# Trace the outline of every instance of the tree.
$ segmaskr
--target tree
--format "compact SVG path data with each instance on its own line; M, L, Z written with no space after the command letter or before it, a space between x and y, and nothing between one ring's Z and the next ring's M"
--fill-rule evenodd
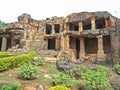
M0 30L2 30L5 25L5 23L0 20Z

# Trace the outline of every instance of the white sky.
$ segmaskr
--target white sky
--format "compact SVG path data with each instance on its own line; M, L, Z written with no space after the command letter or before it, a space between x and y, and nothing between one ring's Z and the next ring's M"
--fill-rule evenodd
M44 19L47 17L58 16L65 16L72 13L76 12L91 11L109 11L111 14L120 18L120 0L0 0L0 20L1 20L7 23L8 22L12 22L17 21L17 17L22 14L25 13L31 14L32 18L39 20Z

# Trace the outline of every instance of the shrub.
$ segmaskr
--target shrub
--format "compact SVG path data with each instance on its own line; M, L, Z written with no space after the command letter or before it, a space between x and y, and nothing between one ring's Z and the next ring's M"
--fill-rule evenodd
M96 90L108 88L109 84L109 80L106 76L105 73L97 71L91 70L87 70L83 75L82 77L84 82L85 82L87 89L88 90Z
M32 60L35 56L36 55L35 52L31 52L27 54L23 54L18 56L4 57L6 58L0 58L0 71L8 70L10 68L19 67L17 66L23 65L23 64L28 62Z
M96 71L102 72L103 73L107 76L110 77L112 73L112 70L111 69L101 65L99 65L96 67Z
M51 87L47 90L71 90L65 86L62 86L58 85L56 86Z
M75 77L77 75L79 79L83 74L84 73L85 73L87 69L88 71L88 67L84 65L78 65L80 66L76 66L73 70L74 75L75 73Z
M120 76L120 64L115 64L114 67L118 75L119 74Z
M45 57L35 57L34 60L37 64L38 65L44 64L45 62Z
M3 85L1 89L0 90L17 90L21 88L21 85L19 84L13 84L9 85Z
M6 55L11 53L9 52L1 52L0 50L0 55Z
M67 74L65 74L61 72L58 77L57 77L55 82L58 84L61 84L67 86L71 84L72 84L72 78Z
M28 79L29 80L37 78L38 72L39 71L37 67L29 63L25 63L21 68L20 74L24 79Z

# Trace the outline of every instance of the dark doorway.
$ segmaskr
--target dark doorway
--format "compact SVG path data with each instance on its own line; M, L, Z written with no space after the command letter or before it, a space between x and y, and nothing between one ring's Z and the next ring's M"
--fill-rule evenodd
M50 50L54 50L55 48L55 39L48 39L48 49Z
M58 24L53 25L55 26L55 33L59 33L60 27L60 25Z
M80 58L79 57L80 47L80 40L78 39L76 39L76 59Z
M51 34L52 26L48 24L46 26L46 34Z
M110 35L106 36L104 36L103 39L103 43L104 53L107 54L105 53L110 53L111 49L111 48Z
M86 38L85 41L85 50L86 54L96 54L98 49L98 43L97 38Z

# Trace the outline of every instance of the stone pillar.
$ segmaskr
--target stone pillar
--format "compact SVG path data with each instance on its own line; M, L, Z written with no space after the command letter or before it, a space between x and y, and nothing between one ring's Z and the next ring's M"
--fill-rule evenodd
M64 37L64 50L70 50L69 43L69 37L70 36L66 35Z
M113 60L113 61L115 64L119 63L120 59L120 55L119 57L120 53L119 55L120 52L119 51L120 45L118 36L117 36L115 31L111 31L110 33L111 45L111 49L112 47L111 51L113 58L112 56Z
M83 30L83 23L81 22L79 22L79 32L82 32Z
M53 23L52 26L52 34L55 34L55 28L53 27L55 27Z
M96 29L95 20L95 18L92 18L91 21L91 29L94 30Z
M65 23L64 28L65 30L69 30L70 28L69 27L69 23Z
M63 34L61 37L61 50L66 50L66 51L70 50L69 43L69 36L67 35L64 36Z
M55 43L55 49L58 50L60 49L60 38L56 38Z
M1 51L6 51L7 45L7 39L8 38L4 37L2 39L2 44Z
M31 30L30 33L29 39L32 40L33 36L33 34Z
M111 27L111 23L109 19L105 19L105 28L107 28Z
M98 45L97 58L98 62L104 62L106 59L104 52L103 45L103 37L104 36L101 35L97 36L98 40Z
M83 58L84 57L86 53L85 52L85 45L84 38L80 38L80 57Z

